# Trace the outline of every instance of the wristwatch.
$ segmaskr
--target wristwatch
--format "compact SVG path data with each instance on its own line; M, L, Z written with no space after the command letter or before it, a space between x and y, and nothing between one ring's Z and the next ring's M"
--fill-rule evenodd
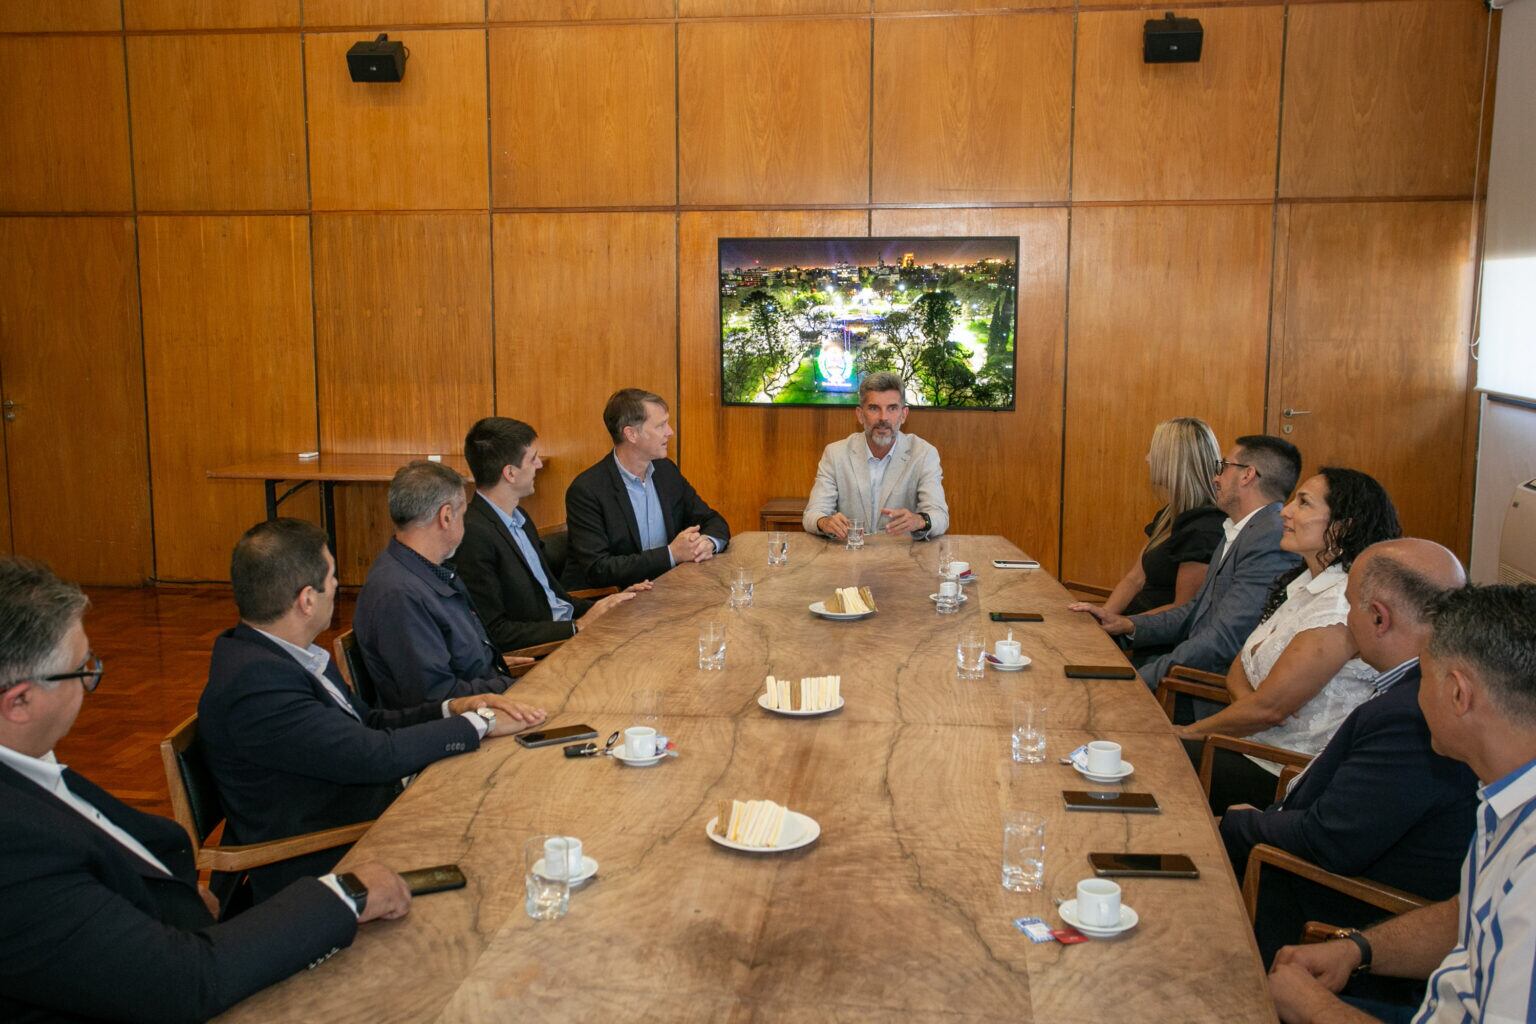
M344 873L336 876L337 883L344 894L353 902L357 914L361 916L366 906L368 895L368 888L352 873Z
M1334 933L1334 938L1352 942L1359 950L1361 959L1359 963L1351 973L1357 975L1369 972L1372 962L1372 947L1362 932L1357 929L1340 929Z
M931 517L926 513L922 512L918 512L919 517L923 520L923 528L920 532L926 533L931 532L932 526Z
M494 731L496 724L496 713L493 709L486 707L476 708L474 713L480 717L485 722L487 727L486 732L487 735Z

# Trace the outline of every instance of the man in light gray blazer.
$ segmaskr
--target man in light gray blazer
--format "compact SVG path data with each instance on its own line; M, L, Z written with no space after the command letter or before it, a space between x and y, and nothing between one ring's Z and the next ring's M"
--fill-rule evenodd
M1147 685L1154 688L1172 666L1181 665L1224 674L1248 636L1258 624L1271 587L1280 574L1300 564L1299 556L1280 550L1280 507L1298 482L1301 454L1289 442L1265 434L1240 437L1220 466L1214 480L1216 503L1227 515L1224 540L1213 556L1204 582L1191 601L1159 613L1127 617L1105 613L1095 605L1073 604L1073 610L1090 611L1111 636L1127 636L1133 648L1174 646L1172 650L1140 665L1138 671Z
M923 439L900 432L908 413L903 384L895 374L882 372L868 375L860 382L857 415L862 431L825 446L802 521L806 532L845 539L852 519L862 519L866 530L881 528L890 535L908 534L919 540L940 536L947 531L949 516L942 484L942 471L937 450Z

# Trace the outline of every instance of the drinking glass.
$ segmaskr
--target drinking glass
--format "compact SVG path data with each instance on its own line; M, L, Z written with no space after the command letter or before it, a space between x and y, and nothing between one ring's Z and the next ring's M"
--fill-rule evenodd
M708 671L723 670L725 665L726 643L725 625L721 622L707 622L701 625L699 635L699 668Z
M1042 891L1044 876L1046 820L1041 815L1026 811L1009 811L1004 814L1001 887L1014 892L1028 893Z
M937 563L939 577L944 578L949 572L949 565L955 558L955 548L951 539L946 536L940 538L937 542L938 559Z
M768 547L768 565L773 566L787 564L789 547L787 533L775 531L769 534Z
M732 578L729 606L736 609L752 607L753 601L754 583L748 571L744 567L735 571Z
M956 579L950 577L941 579L935 601L936 609L939 614L953 614L959 611L961 603L960 585Z
M568 912L570 887L561 865L551 868L544 863L546 841L556 837L539 835L528 839L524 845L525 875L525 910L531 918L541 921L559 920Z
M957 672L956 676L958 680L974 681L984 678L985 662L985 640L979 633L966 632L959 637L956 648Z
M1044 762L1046 746L1045 721L1047 709L1036 702L1026 699L1015 699L1012 703L1011 755L1015 762L1033 764Z
M662 692L655 689L639 689L632 696L632 725L653 728L660 734L662 733L661 712L662 708Z
M846 541L846 548L850 550L860 549L864 544L865 525L863 520L859 518L853 518L848 529Z

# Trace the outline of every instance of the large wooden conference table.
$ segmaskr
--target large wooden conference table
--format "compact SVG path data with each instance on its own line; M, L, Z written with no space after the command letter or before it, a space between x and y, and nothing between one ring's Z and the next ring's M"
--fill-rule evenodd
M664 691L663 724L681 755L642 770L604 758L567 760L558 747L528 751L506 738L428 768L343 861L378 859L399 869L457 862L469 878L468 889L417 898L405 920L365 925L350 949L238 1006L227 1021L414 1022L569 1021L1022 1021L1094 1024L1129 1021L1274 1021L1274 1012L1235 882L1187 757L1141 682L1065 680L1062 665L1119 661L1117 649L1086 616L1065 611L1070 596L1046 573L991 568L992 557L1021 557L1002 537L957 537L958 551L980 574L960 615L939 616L927 596L935 590L936 545L877 537L859 551L793 534L788 566L767 567L765 534L747 533L712 561L671 571L646 593L595 623L520 681L512 693L548 708L552 724L590 723L602 736L630 723L633 694L649 687ZM1033 945L1011 921L1032 914L1059 926L1052 897L1072 897L1090 851L1187 852L1201 869L1200 880L1123 879L1124 900L1140 914L1139 926L1113 940ZM787 854L744 854L716 846L703 833L719 799L770 798L816 818L823 832L813 845ZM522 841L535 833L575 834L601 866L596 879L573 892L567 918L536 923L523 912ZM1093 737L1119 741L1136 771L1120 786L1157 795L1161 815L1064 812L1063 788L1095 788L1057 758ZM1007 627L987 621L988 610L1042 611L1044 622L1013 627L1032 666L968 683L955 679L954 640L966 626L997 640ZM1001 817L1012 806L1048 817L1044 892L1018 895L1000 887ZM792 719L765 712L755 701L767 673L786 677L840 673L846 707L823 718ZM1046 764L1014 766L1007 753L1012 695L1034 697L1051 708ZM860 622L826 622L806 609L840 584L870 586L880 612ZM727 668L721 673L697 669L697 624L708 615L727 621ZM730 572L745 565L757 581L753 608L727 610Z

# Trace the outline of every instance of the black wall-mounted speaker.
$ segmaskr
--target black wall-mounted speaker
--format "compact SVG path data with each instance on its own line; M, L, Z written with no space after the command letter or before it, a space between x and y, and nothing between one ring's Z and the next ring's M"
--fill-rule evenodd
M347 51L347 63L352 82L401 82L404 74L407 55L403 42L389 41L387 34L380 34L374 41L356 43Z
M1154 19L1144 22L1144 63L1169 63L1198 62L1201 58L1203 39L1203 28L1196 18L1177 18L1172 12L1168 12L1163 19Z

